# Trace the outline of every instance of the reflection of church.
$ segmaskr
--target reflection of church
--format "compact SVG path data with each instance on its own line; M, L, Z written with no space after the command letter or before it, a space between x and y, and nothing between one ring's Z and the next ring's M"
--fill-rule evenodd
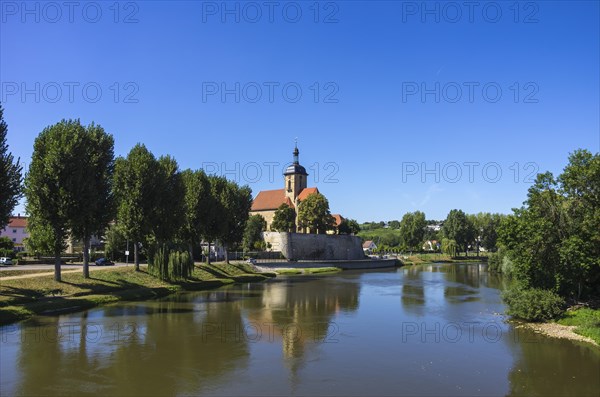
M299 203L311 195L316 193L321 194L316 187L307 187L308 174L303 166L299 162L299 151L296 145L293 154L293 163L287 167L284 173L284 188L280 189L260 191L254 200L251 209L250 215L260 214L267 222L267 230L271 230L271 226L275 212L283 204L287 205L295 210L297 216L297 210ZM343 218L338 214L332 214L335 220L335 227L339 226Z

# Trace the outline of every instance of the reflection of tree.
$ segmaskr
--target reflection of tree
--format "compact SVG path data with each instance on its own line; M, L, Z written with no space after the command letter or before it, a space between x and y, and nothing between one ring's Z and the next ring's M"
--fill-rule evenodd
M21 374L20 383L17 389L16 395L37 395L52 394L53 387L62 376L60 364L62 360L62 354L59 343L60 331L57 326L50 327L46 327L41 323L37 323L32 321L23 324L21 331L21 356L15 363L19 368ZM2 366L11 364L3 362ZM47 363L55 363L50 365Z
M223 304L209 302L202 305L201 317L179 314L191 311L192 304L179 302L178 297L172 300L148 302L142 305L120 305L105 308L107 312L100 322L88 324L87 313L69 318L71 324L79 322L71 333L72 339L67 343L22 343L19 361L20 371L23 375L17 395L158 395L197 394L204 389L209 388L240 365L245 365L249 354L246 340L235 333L243 325L239 302ZM54 321L45 327L47 333L53 332L68 335L67 330L59 329ZM228 300L226 291L218 291L217 301ZM103 335L102 340L90 334L101 328ZM222 334L219 328L222 324L232 333ZM217 325L208 329L207 324Z
M331 318L340 311L355 311L358 307L360 284L352 281L331 283L325 279L308 282L308 278L290 278L278 282L255 284L253 288L261 290L262 300L247 300L243 302L244 309L248 309L248 319L257 325L272 324L273 335L282 339L283 349L285 357L302 357L307 341L324 341L328 336L328 330L332 331Z
M600 353L589 346L578 345L574 342L537 336L528 331L523 331L518 334L520 353L515 351L515 356L520 356L509 373L510 391L510 396L597 396L600 389L600 379L599 375L600 361Z
M424 314L425 300L425 295L423 281L421 278L422 267L418 266L413 266L402 269L403 277L401 296L402 307L403 307L405 311L421 316Z

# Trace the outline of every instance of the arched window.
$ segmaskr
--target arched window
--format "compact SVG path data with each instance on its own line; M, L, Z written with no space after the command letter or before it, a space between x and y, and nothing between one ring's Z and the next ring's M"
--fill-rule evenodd
M292 190L291 183L291 179L288 179L288 192L291 192Z

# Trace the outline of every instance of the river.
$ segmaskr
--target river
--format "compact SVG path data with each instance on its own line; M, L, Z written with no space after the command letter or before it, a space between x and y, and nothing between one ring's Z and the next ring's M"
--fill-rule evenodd
M156 301L119 303L79 313L57 316L38 316L24 322L0 328L0 395L116 395L120 396L181 395L378 395L479 396L516 395L539 396L598 396L600 389L600 349L578 342L549 338L514 326L506 321L499 292L505 287L500 277L486 272L484 265L462 264L439 264L375 271L347 271L332 275L279 277L268 282L230 286L211 291L178 294Z

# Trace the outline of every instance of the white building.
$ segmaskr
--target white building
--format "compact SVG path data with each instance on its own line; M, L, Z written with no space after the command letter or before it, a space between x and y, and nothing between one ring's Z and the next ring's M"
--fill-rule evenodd
M27 230L28 218L19 215L16 217L11 217L8 224L4 229L0 230L0 237L7 237L11 239L15 245L15 249L18 251L24 251L23 239L30 237Z

